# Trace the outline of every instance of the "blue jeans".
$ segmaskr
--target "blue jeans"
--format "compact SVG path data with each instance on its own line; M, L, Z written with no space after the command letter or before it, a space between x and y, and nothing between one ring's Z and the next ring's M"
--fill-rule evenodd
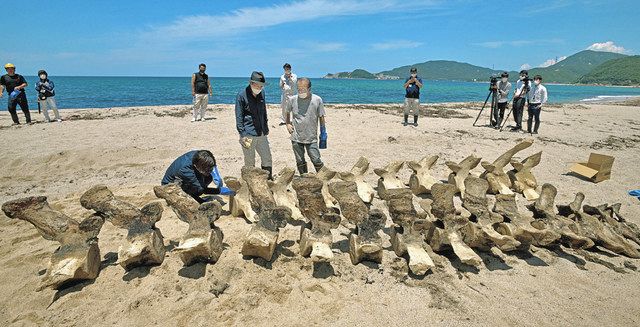
M298 170L301 175L308 172L306 163L305 158L305 149L316 171L320 170L323 166L323 164L320 157L320 153L317 142L314 142L309 144L305 144L292 141L292 146L294 153Z

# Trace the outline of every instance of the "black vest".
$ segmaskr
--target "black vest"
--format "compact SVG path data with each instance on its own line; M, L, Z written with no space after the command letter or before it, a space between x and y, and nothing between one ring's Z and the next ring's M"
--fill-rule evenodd
M205 72L205 74L201 74L198 72L196 73L195 74L195 79L194 83L195 93L200 94L206 94L209 92L208 87L208 76Z

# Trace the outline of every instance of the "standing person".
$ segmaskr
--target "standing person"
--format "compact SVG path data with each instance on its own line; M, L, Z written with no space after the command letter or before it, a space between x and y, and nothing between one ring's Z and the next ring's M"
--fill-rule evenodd
M413 125L418 126L417 122L418 120L420 102L419 104L420 90L423 86L422 80L417 74L417 68L413 67L410 70L410 77L405 80L404 87L406 91L404 107L404 121L403 125L406 126L408 125L408 116L412 111L414 120Z
M526 99L527 93L530 87L529 83L528 74L528 70L521 70L519 74L519 79L516 85L516 90L514 94L512 107L513 106L514 119L516 124L517 125L510 130L517 132L522 131L522 120L524 109L526 103Z
M501 75L501 80L497 83L498 93L498 105L497 110L494 110L493 115L493 120L495 123L494 128L499 129L504 118L504 113L506 108L508 104L508 96L510 92L512 86L508 79L509 75L508 72L503 72Z
M291 66L288 62L283 65L284 73L280 78L279 86L282 92L281 97L281 106L282 112L280 125L285 125L286 109L286 103L289 98L294 95L297 87L297 75L292 73Z
M528 112L527 129L528 133L538 134L538 129L540 125L540 115L542 107L548 100L547 91L546 87L541 84L542 80L542 75L535 75L533 81L534 79L534 84L528 94L528 99L529 103L528 108ZM532 133L532 122L535 117L535 125Z
M26 94L25 89L28 85L23 76L15 73L15 66L11 63L7 63L4 67L7 73L0 78L0 97L3 97L3 92L6 87L7 94L9 95L8 104L8 110L10 113L13 121L13 125L20 125L16 110L18 105L19 105L25 117L27 125L31 123L31 119Z
M194 122L199 120L204 122L206 110L210 94L212 97L212 89L210 81L208 76L205 72L206 70L206 66L203 62L199 66L199 72L193 74L191 80L191 84L193 100L193 117L191 121ZM197 117L199 112L199 118Z
M322 99L311 92L311 81L307 78L300 78L297 82L297 88L298 94L288 98L286 109L286 123L287 129L291 136L292 146L298 170L301 175L308 172L307 164L305 160L305 149L316 171L319 171L323 166L318 145L318 122L320 126L321 136L326 135L325 112Z
M55 117L58 122L62 121L59 114L54 98L55 94L54 87L54 83L50 80L49 80L47 72L44 70L39 70L38 73L39 80L36 84L35 89L38 93L38 102L43 112L46 122L50 122L50 118L48 112L49 108L53 110Z
M240 143L242 147L245 167L255 167L255 152L257 152L261 160L261 168L269 173L269 179L272 179L272 158L268 138L269 130L266 106L263 90L265 83L265 78L262 72L256 71L252 72L248 86L238 93L235 106L236 127L240 137Z

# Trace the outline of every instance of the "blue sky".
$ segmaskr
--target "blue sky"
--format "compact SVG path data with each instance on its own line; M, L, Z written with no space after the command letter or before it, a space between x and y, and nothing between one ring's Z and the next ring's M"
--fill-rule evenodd
M637 23L640 0L580 1L563 0L555 1L419 1L302 0L296 1L220 1L208 0L154 1L74 1L70 0L44 1L22 0L10 3L11 13L3 15L4 37L0 49L0 61L16 63L19 73L30 76L43 67L52 75L125 76L186 76L197 70L197 63L206 62L211 76L248 76L252 70L263 70L268 77L279 75L283 62L290 62L299 75L319 77L327 73L362 68L374 72L414 63L442 59L459 61L496 69L518 69L523 65L535 67L588 48L634 54L640 53L640 28Z

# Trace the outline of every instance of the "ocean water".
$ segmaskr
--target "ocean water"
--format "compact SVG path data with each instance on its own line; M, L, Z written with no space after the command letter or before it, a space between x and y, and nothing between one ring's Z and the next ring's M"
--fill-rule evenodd
M56 100L59 108L105 108L131 106L179 105L189 105L192 100L190 89L190 77L88 77L50 76L56 87ZM363 103L398 103L404 100L403 80L367 80L311 79L313 92L321 96L326 103L344 103L348 104ZM434 81L426 80L421 95L422 102L451 102L484 101L488 93L488 83L459 82L455 81ZM547 85L549 96L549 102L558 103L601 100L640 96L640 88L562 85ZM210 103L218 103L229 104L234 103L237 93L247 85L248 78L211 77L213 93ZM264 92L268 103L280 103L280 96L277 78L268 78ZM35 76L25 76L28 82L27 93L30 107L36 108ZM6 110L6 105L0 102L0 110ZM7 94L0 100L6 103Z

